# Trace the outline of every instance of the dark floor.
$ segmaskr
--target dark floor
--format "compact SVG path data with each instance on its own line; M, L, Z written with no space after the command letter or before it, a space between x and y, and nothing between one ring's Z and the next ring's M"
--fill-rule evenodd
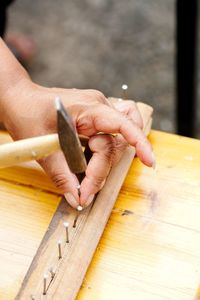
M121 84L126 83L129 87L128 94L130 98L142 100L152 105L155 109L154 128L170 131L174 131L174 5L174 0L125 0L121 1L113 0L59 0L55 1L51 0L17 0L15 4L10 7L10 13L9 30L29 34L37 43L38 51L30 70L33 79L40 84L51 86L86 88L94 88L103 91L106 95L121 96Z

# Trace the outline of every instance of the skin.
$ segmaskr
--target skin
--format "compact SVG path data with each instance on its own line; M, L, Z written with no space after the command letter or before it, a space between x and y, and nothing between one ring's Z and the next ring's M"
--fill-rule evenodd
M5 126L15 141L16 140L48 134L56 132L56 115L54 101L56 96L60 97L65 108L70 114L79 134L85 135L89 137L89 146L93 153L93 155L87 167L86 175L81 184L81 194L79 198L77 191L78 180L70 171L61 150L55 153L38 161L47 174L64 195L69 203L74 207L78 205L87 206L91 203L95 195L103 186L111 168L120 158L125 148L129 144L135 147L138 156L143 163L150 167L154 165L155 161L151 146L141 129L143 125L141 117L136 105L133 101L117 101L117 99L106 99L102 93L96 90L61 89L59 88L47 88L34 83L27 73L14 57L0 38L0 120ZM119 133L114 137L109 133ZM98 135L96 134L102 131L104 134Z

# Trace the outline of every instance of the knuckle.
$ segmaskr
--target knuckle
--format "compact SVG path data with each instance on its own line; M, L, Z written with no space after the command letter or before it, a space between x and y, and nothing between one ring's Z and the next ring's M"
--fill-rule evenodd
M144 126L142 118L140 118L142 117L138 118L138 126L141 128L139 129L143 129L143 125Z
M105 180L105 177L101 177L99 175L98 177L94 177L93 180L93 185L95 188L96 189L100 189Z
M104 156L107 161L110 161L111 157L115 155L116 151L115 143L114 138L113 136L109 135L105 135L103 149Z
M121 136L120 138L116 138L116 142L115 146L117 151L123 152L128 145L128 144L125 139L124 140Z
M105 97L103 93L99 91L94 89L95 90L89 90L90 96L98 100L99 102L104 103L105 101Z
M135 124L135 123L130 115L126 115L125 117L126 121L127 124L132 125L130 124Z
M112 161L112 159L115 155L116 151L113 149L107 149L107 150L104 154L104 160L108 162L109 163L113 162Z
M142 129L143 127L143 121L141 115L137 106L135 102L135 101L130 100L128 101L129 103L129 112L132 113L133 113L133 120L136 124L137 125Z
M89 146L90 146L92 150L100 152L106 152L108 148L109 149L115 146L114 137L112 135L106 134L98 134L96 135L91 137L89 141Z
M133 117L129 115L127 115L125 116L128 123L130 124L130 123L136 126L137 128L138 126L140 130L141 129L143 128L143 122L141 117L140 116L140 115L135 116Z
M102 160L103 158L105 162L106 161L109 165L113 165L112 164L115 159L117 149L116 144L116 142L115 142L113 137L108 135L106 138L105 145L104 143L104 148L102 152Z
M135 108L136 106L136 102L133 100L125 100L126 103L131 107Z
M104 144L105 146L110 148L114 146L114 137L113 136L109 134L104 134L106 135L103 135L104 140Z
M65 188L67 183L68 183L68 180L66 174L62 173L58 174L56 174L51 176L51 179L57 188L61 189L61 190Z
M115 154L112 158L112 165L115 165L120 159L128 145L127 141L120 135L118 135L115 140Z
M132 118L132 123L138 127L140 128L138 129L142 129L143 127L143 121L140 115L140 114L137 115L132 117L131 120Z

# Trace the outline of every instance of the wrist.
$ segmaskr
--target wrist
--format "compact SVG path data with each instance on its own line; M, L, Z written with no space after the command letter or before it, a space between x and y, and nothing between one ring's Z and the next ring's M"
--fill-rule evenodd
M18 76L18 79L16 80L13 79L12 84L6 84L5 87L0 89L1 90L0 99L0 121L4 123L5 127L8 119L12 116L12 112L14 112L16 107L20 107L21 103L22 103L22 99L25 99L32 89L32 85L34 85L28 76Z
M46 88L41 86L34 83L28 78L22 78L15 86L10 89L5 93L1 103L2 109L1 115L3 116L2 122L15 141L22 138L27 138L30 136L41 135L45 134L45 130L48 128L49 118L51 121L51 126L56 127L56 121L54 105L54 96L50 88ZM36 125L40 123L40 126Z
M16 95L15 90L19 90L21 86L26 85L28 81L29 82L31 81L27 72L17 60L5 44L1 38L0 39L0 71L1 69L0 76L0 120L1 122L4 117L4 110L6 109L8 100L14 95L15 100L16 99Z

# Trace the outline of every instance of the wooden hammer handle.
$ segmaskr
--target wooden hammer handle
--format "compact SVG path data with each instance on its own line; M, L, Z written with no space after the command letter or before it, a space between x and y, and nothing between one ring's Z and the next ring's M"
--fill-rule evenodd
M0 146L0 168L8 167L27 161L33 160L37 160L43 157L47 156L56 151L60 149L60 146L58 138L58 134L51 134L49 135L35 137L14 142L6 144Z

